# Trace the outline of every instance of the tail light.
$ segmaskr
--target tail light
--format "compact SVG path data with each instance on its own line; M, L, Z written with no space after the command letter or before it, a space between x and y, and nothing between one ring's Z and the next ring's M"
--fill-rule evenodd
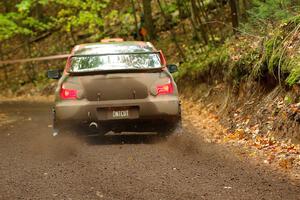
M172 94L174 90L173 85L170 79L169 82L169 83L162 85L160 85L156 87L157 95L161 95Z
M78 91L74 89L68 89L64 88L64 87L63 85L60 91L60 95L61 99L68 100L76 99L77 97L77 93Z

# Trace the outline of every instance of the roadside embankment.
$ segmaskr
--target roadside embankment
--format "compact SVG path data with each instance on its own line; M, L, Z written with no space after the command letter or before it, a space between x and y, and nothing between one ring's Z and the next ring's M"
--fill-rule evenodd
M238 89L226 84L222 83L211 85L203 83L196 86L187 86L181 91L183 104L184 115L184 119L188 121L191 126L196 127L197 131L206 134L202 135L208 143L217 143L226 145L237 148L241 156L246 157L253 157L258 164L263 164L270 165L275 168L279 168L292 177L298 179L300 178L300 127L299 118L300 114L299 103L292 103L291 99L298 95L299 97L297 86L295 89L288 92L278 87L268 90L256 84L241 84Z
M261 158L263 163L273 165L285 170L294 169L299 175L300 167L300 88L299 82L300 78L300 32L300 17L297 16L284 21L273 30L269 30L264 36L258 34L254 35L242 33L226 40L223 44L219 45L202 47L190 46L186 48L187 56L187 61L181 64L179 73L175 75L182 95L184 110L188 113L187 118L195 124L198 120L201 128L213 130L209 141L220 143L233 144L239 147L245 147L248 151L250 156Z

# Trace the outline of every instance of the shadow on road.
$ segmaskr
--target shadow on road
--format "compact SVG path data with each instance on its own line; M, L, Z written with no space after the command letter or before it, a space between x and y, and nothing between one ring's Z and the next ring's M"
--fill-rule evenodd
M104 145L123 144L153 144L165 141L167 139L158 136L156 135L107 135L105 136L92 136L84 137L83 140L88 143L86 144L93 145Z

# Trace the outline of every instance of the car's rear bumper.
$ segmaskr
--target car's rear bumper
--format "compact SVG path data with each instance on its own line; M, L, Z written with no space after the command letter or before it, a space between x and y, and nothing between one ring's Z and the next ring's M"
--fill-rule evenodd
M55 107L55 120L60 121L79 122L102 121L110 121L113 119L104 117L105 113L100 114L100 111L102 110L113 108L137 108L138 115L135 116L135 120L154 119L162 119L175 118L180 116L180 109L179 100L177 96L169 96L165 96L155 97L149 97L146 99L124 100L105 101L93 102L85 100L72 100L56 102Z

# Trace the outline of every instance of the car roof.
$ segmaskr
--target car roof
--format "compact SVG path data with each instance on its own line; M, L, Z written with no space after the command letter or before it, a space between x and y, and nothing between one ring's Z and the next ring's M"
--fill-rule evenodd
M111 42L91 43L78 45L74 47L73 51L74 55L80 55L99 54L120 53L134 53L153 52L157 52L156 48L149 42L135 41L128 41L124 42Z

